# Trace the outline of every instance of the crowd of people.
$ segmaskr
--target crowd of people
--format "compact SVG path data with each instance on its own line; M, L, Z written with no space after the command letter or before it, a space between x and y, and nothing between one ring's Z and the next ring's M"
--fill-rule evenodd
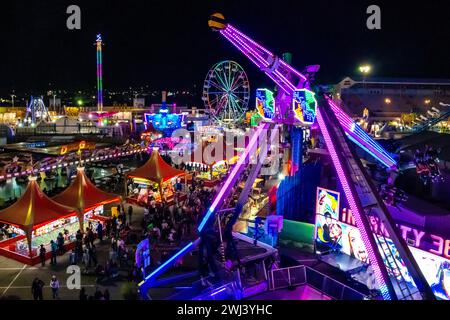
M439 151L430 146L427 145L424 151L417 149L414 155L414 162L416 166L416 171L420 179L424 185L441 180L442 180L442 176L438 164L439 160L438 155L439 155Z
M152 245L162 243L177 244L182 238L189 237L193 234L193 226L197 225L199 218L205 211L211 201L213 190L204 186L203 180L199 179L193 178L187 189L187 196L186 200L180 200L180 193L178 190L174 195L174 204L170 206L164 204L156 201L150 197L148 205L144 210L144 216L141 222L144 237L149 237Z
M99 221L95 226L91 220L83 233L80 228L76 233L74 246L69 255L69 265L79 265L81 270L82 274L87 275L95 276L97 284L101 285L102 283L120 278L120 271L128 271L127 280L131 282L137 282L141 280L140 270L136 267L135 260L136 243L139 240L137 236L133 236L132 229L130 225L133 214L133 206L128 206L127 211L122 204L117 206L118 215L108 219L103 223ZM57 265L57 257L66 253L65 246L65 239L63 233L59 233L58 237L50 242L51 257L50 264ZM32 284L32 291L34 299L38 300L42 300L42 289L44 285L41 279L35 278ZM105 264L100 263L99 259L97 246L109 244L109 250ZM109 293L107 290L103 293L98 291L91 297L95 300L109 300ZM40 245L39 252L41 264L44 267L46 263L46 255L47 251L44 245ZM90 300L91 298L87 296L83 287L80 293L80 300ZM59 285L53 279L49 287L59 289ZM54 300L58 298L58 293L52 291Z
M106 285L111 281L122 279L123 270L128 271L127 281L138 283L142 280L143 270L136 263L137 244L144 239L149 239L151 250L151 268L156 268L171 257L172 246L174 251L180 244L197 236L196 227L205 214L212 201L214 196L224 182L225 174L221 180L221 184L211 188L206 187L203 180L194 175L188 185L183 184L175 188L174 201L170 205L164 201L158 201L150 195L140 224L142 229L140 235L131 225L133 214L133 207L128 205L126 211L123 204L116 206L117 215L113 215L102 223L95 224L89 223L84 230L77 230L75 237L75 244L69 255L69 263L73 265L79 265L83 275L95 276L97 285ZM64 237L60 234L57 239L51 240L50 246L51 254L50 265L56 265L58 256L64 254ZM79 296L80 300L109 300L109 292L105 293L97 290L94 295L87 297L86 289L82 288ZM237 186L232 189L229 197L225 200L224 207L233 207L236 203L241 188ZM33 297L41 300L44 284L40 279L34 279L32 286ZM109 251L105 264L100 263L98 255L98 248L99 244L104 251L104 244L109 244ZM39 251L42 265L46 264L46 248L42 245ZM212 252L207 252L200 265L207 265ZM248 169L241 174L239 181L245 181L249 175ZM58 298L58 292L53 292L53 287L59 287L52 278L52 294L54 298ZM223 227L232 216L223 220ZM183 265L182 258L176 265ZM197 168L190 168L195 172Z

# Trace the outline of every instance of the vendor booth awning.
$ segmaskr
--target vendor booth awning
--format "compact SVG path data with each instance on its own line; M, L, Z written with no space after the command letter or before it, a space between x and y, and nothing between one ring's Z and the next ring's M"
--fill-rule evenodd
M59 219L75 215L77 213L76 209L57 203L51 199L41 191L36 181L37 177L30 177L27 188L19 200L12 205L0 211L0 221L4 223L13 225L21 229L25 232L28 244L30 258L32 255L32 232L39 227Z
M139 178L149 180L155 182L159 184L163 183L173 178L178 176L185 175L185 171L174 168L165 162L157 150L158 149L153 149L152 153L149 160L142 166L132 171L128 172L127 176L130 178Z
M86 211L101 205L114 202L121 200L120 196L100 190L92 183L86 175L84 168L77 168L77 173L76 177L69 187L59 194L53 197L52 199L60 204L75 208L84 213Z
M71 207L63 205L52 200L40 190L35 177L30 177L27 188L19 200L18 200L12 205L0 211L0 221L9 224L14 225L26 231L35 229L40 225L77 213L75 209Z

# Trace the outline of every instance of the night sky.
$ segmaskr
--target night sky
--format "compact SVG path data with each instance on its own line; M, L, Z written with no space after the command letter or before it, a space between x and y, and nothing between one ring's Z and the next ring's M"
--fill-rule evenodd
M101 32L104 40L104 85L106 89L148 85L151 89L161 89L201 87L208 69L216 62L227 59L234 59L245 68L249 76L252 88L271 83L249 61L217 33L211 31L207 25L208 15L219 10L235 26L278 54L288 51L293 53L293 65L300 70L306 65L319 63L322 67L317 80L322 83L335 83L344 76L355 74L359 63L368 62L374 66L374 76L389 77L450 78L450 6L448 0L430 0L419 3L395 0L388 1L310 0L271 0L182 1L164 0L111 0L71 1L57 0L33 1L0 1L0 21L2 45L0 51L0 90L47 90L49 82L55 88L88 89L96 86L95 53L95 34ZM378 4L382 11L382 30L372 32L366 28L366 7L371 4ZM81 7L81 30L70 31L66 27L66 7L74 3Z

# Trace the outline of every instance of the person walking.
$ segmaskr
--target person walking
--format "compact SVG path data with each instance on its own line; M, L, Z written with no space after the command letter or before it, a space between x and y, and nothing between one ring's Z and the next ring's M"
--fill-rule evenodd
M69 261L70 265L76 265L78 261L77 252L75 248L74 248L70 254L69 259Z
M32 283L31 290L34 300L43 300L43 292L44 282L38 278L36 277L33 281Z
M96 229L97 235L101 243L103 240L103 226L101 222L99 222Z
M82 260L84 265L84 272L87 273L91 265L90 263L91 261L88 250L89 249L85 248L82 256Z
M109 301L110 299L110 294L108 289L105 289L103 295L103 300L105 300Z
M46 254L46 250L43 244L40 245L39 255L42 267L43 266L45 266Z
M60 232L58 235L57 240L57 244L59 252L60 255L64 254L64 242L65 242L63 234Z
M128 207L128 214L129 220L128 218L128 222L131 226L132 220L133 208L130 204Z
M106 232L105 235L108 239L111 235L111 221L109 218L106 222L105 231Z
M79 296L79 300L82 301L87 301L88 299L85 288L81 288Z
M91 259L89 260L93 262L94 266L97 266L98 263L97 258L96 248L95 245L91 245L88 249L89 257Z
M52 265L56 265L57 263L56 259L57 257L57 251L58 247L55 241L53 240L50 241L51 249L51 263Z
M88 241L91 247L94 243L95 237L94 233L91 228L87 228L87 235Z
M53 275L51 280L50 282L50 286L52 291L53 299L59 299L58 294L58 293L60 286L59 282L55 275Z

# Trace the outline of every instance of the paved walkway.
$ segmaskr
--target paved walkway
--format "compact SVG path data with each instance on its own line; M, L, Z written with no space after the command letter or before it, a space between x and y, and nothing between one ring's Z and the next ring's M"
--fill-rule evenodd
M68 289L66 283L70 274L66 273L69 265L69 252L61 256L58 256L56 266L49 265L50 260L46 260L46 266L42 267L40 264L33 266L28 266L11 259L0 257L0 299L11 299L30 300L33 298L31 292L31 285L34 278L38 277L45 283L44 294L44 300L52 299L51 289L49 287L50 280L52 275L56 275L61 285L59 296L62 300L79 300L79 290L75 289ZM121 269L119 278L113 281L109 281L100 285L96 285L96 277L93 275L81 275L81 286L85 287L87 295L93 295L97 287L102 291L108 289L110 293L111 300L123 300L122 287L128 283L127 278L128 272ZM110 241L108 239L101 243L97 239L96 241L98 263L105 265L109 257ZM132 221L132 227L134 231L140 229L140 224L143 214L143 209L134 206ZM82 271L83 267L80 262L79 265Z

